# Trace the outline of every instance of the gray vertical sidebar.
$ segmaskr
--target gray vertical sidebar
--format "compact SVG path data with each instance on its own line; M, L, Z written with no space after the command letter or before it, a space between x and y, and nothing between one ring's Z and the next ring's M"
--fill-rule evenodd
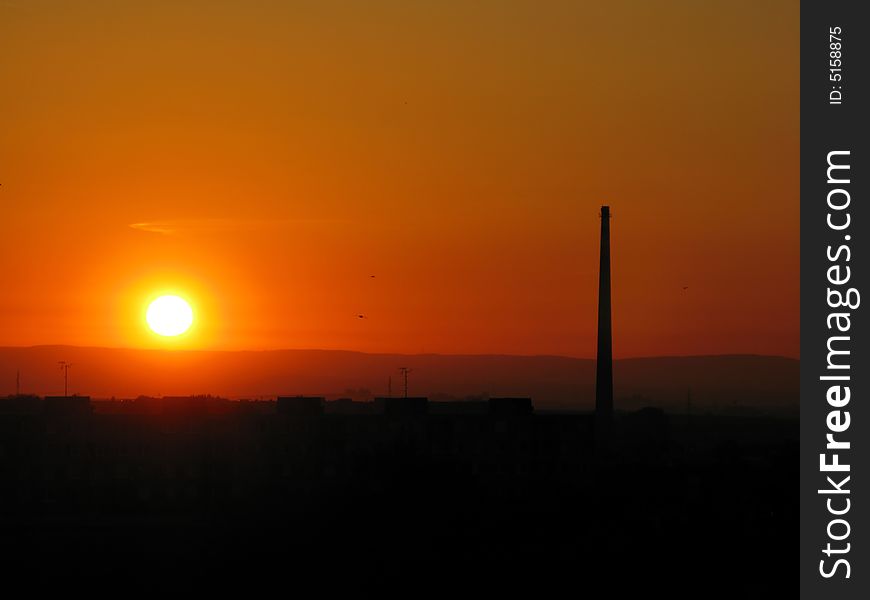
M801 340L800 565L801 597L809 599L870 598L870 534L867 516L868 445L870 441L870 411L866 409L870 387L870 357L867 352L869 333L863 304L855 309L829 307L827 288L853 288L869 294L867 240L870 235L870 199L867 113L870 109L868 45L870 41L870 20L865 15L864 1L801 1L800 51L801 93L800 209L801 213ZM850 424L846 431L835 434L838 441L849 441L849 450L827 450L828 414L833 410L849 412ZM828 184L828 154L833 151L849 151L836 157L850 166L847 184ZM830 385L850 385L851 400L840 409L830 406L825 395ZM837 452L841 462L850 464L849 472L821 472L819 454ZM833 212L828 206L828 193L835 189L846 189L850 199L847 208ZM842 71L832 71L831 31L840 27ZM828 328L829 313L849 313L850 329L846 332ZM836 362L851 368L828 369L829 337L840 336L833 346L850 352L834 356ZM841 277L850 266L849 282L835 287L828 282L828 269L838 263ZM826 477L840 483L846 475L849 494L818 493L831 486ZM838 225L849 212L850 226L838 232L827 225L829 211ZM850 376L850 381L822 381L820 377L833 374ZM848 245L837 261L830 261L827 252ZM832 570L839 557L849 561L850 578L845 578L845 563ZM842 93L842 104L833 104L831 91ZM833 510L850 509L842 516L829 513L828 499ZM837 191L834 202L842 204L847 196ZM826 554L829 542L834 552ZM821 575L825 568L832 577Z

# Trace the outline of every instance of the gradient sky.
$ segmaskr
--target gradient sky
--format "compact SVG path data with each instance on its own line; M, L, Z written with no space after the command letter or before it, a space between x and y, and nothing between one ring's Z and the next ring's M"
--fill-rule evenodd
M615 356L724 353L799 354L799 2L795 1L564 1L157 1L145 2L4 0L0 2L0 345L65 344L112 346L246 349L307 347L402 352L594 355L599 204L612 205ZM143 319L146 301L165 290L189 297L198 317L187 337L169 342L148 333Z

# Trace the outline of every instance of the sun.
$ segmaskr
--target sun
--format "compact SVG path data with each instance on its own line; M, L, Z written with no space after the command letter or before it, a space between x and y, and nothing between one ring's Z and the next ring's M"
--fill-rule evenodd
M146 320L152 331L159 335L169 337L181 335L189 329L193 322L193 311L188 302L179 296L171 295L164 295L151 302L146 313Z

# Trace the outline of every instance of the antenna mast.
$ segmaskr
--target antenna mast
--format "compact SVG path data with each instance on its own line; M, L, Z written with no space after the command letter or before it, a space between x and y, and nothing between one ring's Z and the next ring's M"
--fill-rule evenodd
M408 398L408 374L413 370L407 367L400 367L399 370L403 376L404 380L404 398Z
M68 396L68 373L69 369L73 364L66 361L59 361L58 363L61 369L64 373L64 397Z

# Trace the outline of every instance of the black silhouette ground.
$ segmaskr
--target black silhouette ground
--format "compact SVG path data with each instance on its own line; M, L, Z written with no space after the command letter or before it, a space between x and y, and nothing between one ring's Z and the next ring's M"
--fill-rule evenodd
M280 586L289 593L313 583L326 593L336 585L414 591L444 589L456 597L529 586L544 598L563 583L573 596L604 587L617 599L641 587L649 595L708 597L714 591L756 597L767 591L783 598L796 591L798 450L797 421L746 417L668 417L654 409L617 416L620 439L609 457L592 456L592 418L582 415L435 414L397 417L379 414L274 415L268 403L234 404L232 410L131 410L105 414L22 414L20 410L0 415L0 520L6 577L44 586L83 583L93 589L145 585L199 591ZM402 588L399 582L411 578L416 588Z

